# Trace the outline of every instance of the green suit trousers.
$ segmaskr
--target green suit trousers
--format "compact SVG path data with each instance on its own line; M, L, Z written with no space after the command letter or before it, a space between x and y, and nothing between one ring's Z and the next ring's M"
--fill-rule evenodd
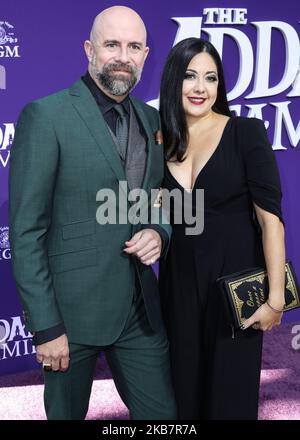
M133 300L131 309L123 331L115 343L107 347L89 346L70 343L70 366L66 372L45 372L45 390L44 394L45 406L48 419L65 420L84 419L87 413L95 368L97 359L100 352L104 352L112 373L116 387L123 401L130 411L130 418L134 420L176 420L176 405L171 382L168 343L165 333L155 333L148 324L142 293L138 293Z

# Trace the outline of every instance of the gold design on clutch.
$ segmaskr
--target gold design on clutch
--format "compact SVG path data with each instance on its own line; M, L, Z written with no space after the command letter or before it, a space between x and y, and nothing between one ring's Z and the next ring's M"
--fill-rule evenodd
M292 294L293 298L293 301L289 304L289 308L290 308L298 304L299 302L299 300L297 288L295 284L294 278L292 275L290 267L287 265L286 264L285 269L287 278L286 289L290 290ZM284 306L284 310L286 307L287 306Z
M240 324L242 324L242 321L246 318L243 316L242 309L246 301L247 306L255 308L254 310L260 306L265 300L263 289L263 282L265 275L263 271L255 276L247 276L236 281L230 282L229 285L230 292L231 294ZM250 283L249 284L247 292L248 295L246 300L241 300L236 292L238 289L244 282ZM255 282L259 284L259 288L254 284Z

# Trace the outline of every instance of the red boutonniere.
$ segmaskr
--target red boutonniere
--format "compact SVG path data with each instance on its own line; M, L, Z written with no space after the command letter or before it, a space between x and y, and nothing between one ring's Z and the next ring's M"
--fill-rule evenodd
M155 133L155 143L158 144L163 144L163 137L162 132L161 130L157 130Z

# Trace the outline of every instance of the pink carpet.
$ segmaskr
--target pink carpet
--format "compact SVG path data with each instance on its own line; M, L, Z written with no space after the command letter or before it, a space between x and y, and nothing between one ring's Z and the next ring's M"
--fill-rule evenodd
M263 357L263 367L261 377L259 420L300 420L300 348L292 349L292 340L295 335L291 333L293 325L287 324L275 329L270 333L265 334ZM27 372L0 377L0 420L42 420L46 418L43 407L43 394L42 375L40 369ZM128 411L120 399L112 381L110 372L105 361L102 357L98 362L87 419L92 420L101 420L128 419Z

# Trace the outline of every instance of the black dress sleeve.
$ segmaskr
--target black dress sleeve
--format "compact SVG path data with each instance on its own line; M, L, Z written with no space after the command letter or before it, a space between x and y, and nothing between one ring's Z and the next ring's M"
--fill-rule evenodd
M247 181L252 200L257 205L261 208L277 216L284 225L281 207L281 202L282 196L280 178L276 160L272 147L268 139L266 130L263 121L255 118L243 118L242 124L243 126L243 134L242 138L243 148L243 155L245 164Z

